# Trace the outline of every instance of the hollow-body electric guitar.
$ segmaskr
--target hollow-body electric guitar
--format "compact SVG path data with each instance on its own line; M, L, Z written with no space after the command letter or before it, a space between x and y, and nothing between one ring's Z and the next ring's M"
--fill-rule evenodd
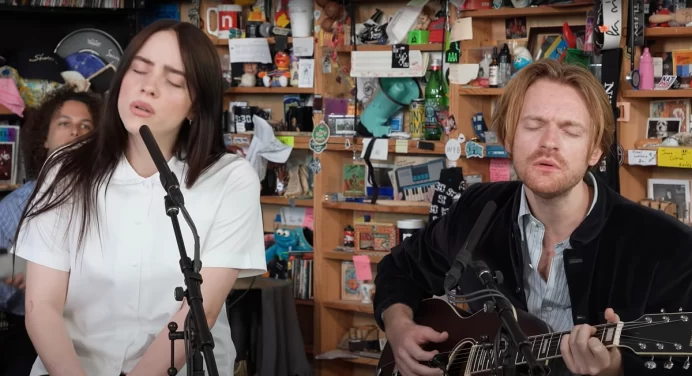
M445 375L454 376L489 375L505 364L515 365L518 372L527 364L519 351L507 353L507 341L494 341L501 327L500 317L495 313L480 312L469 314L444 300L435 298L422 301L418 308L414 319L417 324L430 327L439 332L445 331L449 334L447 341L440 343L430 343L423 346L426 351L438 350L438 354L432 360L421 363L429 367L442 369ZM662 367L666 368L681 367L692 372L690 361L692 354L692 313L680 312L647 314L635 321L599 325L595 326L597 330L593 336L597 338L607 347L617 346L649 359L644 363L647 368L655 368L660 365L653 360L662 360ZM532 353L541 364L547 365L548 360L561 357L560 344L562 336L571 332L552 332L546 323L524 311L516 310L515 315L521 328L528 337ZM383 349L375 375L380 376L400 376L391 348L388 343Z

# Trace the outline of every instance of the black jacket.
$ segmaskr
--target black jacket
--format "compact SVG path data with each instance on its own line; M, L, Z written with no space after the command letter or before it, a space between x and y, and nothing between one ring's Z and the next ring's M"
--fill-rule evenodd
M646 313L676 312L681 308L686 312L692 312L692 229L669 215L643 206L626 199L610 189L604 182L598 181L597 201L590 213L570 237L571 249L563 250L564 264L572 306L574 324L603 324L605 308L613 308L623 322L634 321ZM516 308L527 311L523 273L523 256L521 250L521 237L517 221L520 203L521 183L515 181L498 183L479 183L468 188L450 210L446 216L433 222L397 246L378 264L374 302L375 319L380 327L385 328L380 316L386 308L395 303L404 303L416 311L417 303L427 297L444 295L443 279L486 203L492 200L497 204L497 210L473 254L473 258L485 261L491 269L501 271L505 278L499 289L512 301ZM683 359L671 370L663 370L663 358L654 371L643 367L648 358L641 358L622 350L625 375L647 375L660 374L673 375L692 374L692 369L684 371L681 366ZM459 285L463 293L481 289L480 281L471 273L466 273Z

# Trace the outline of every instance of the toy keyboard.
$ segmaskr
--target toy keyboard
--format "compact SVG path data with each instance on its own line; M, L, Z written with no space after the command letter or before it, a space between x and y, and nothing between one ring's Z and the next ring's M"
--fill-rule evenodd
M398 190L403 196L403 200L410 201L425 201L428 190L430 186L434 186L439 180L441 171L445 168L445 159L440 159L421 164L409 166L404 166L396 169L395 173Z

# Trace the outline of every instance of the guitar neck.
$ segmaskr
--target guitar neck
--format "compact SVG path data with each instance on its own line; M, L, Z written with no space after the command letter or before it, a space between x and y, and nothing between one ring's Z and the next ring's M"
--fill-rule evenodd
M570 334L572 331L564 331L528 337L528 345L534 357L539 361L543 361L561 357L560 343L564 335ZM477 345L471 360L471 372L486 372L495 369L494 351L492 346ZM621 332L625 323L614 323L595 326L596 331L592 337L597 338L607 347L618 346ZM515 365L527 364L525 357L518 350L514 360Z

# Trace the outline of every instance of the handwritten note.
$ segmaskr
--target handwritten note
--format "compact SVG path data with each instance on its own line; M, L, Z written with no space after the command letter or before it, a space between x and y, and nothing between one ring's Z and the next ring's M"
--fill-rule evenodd
M657 156L658 160L658 166L670 167L685 168L692 168L692 149L687 148L671 147L659 147Z
M510 181L510 159L491 159L489 168L490 172L490 181L494 182L505 181Z
M372 274L369 257L366 255L354 255L353 257L354 267L355 265L356 278L360 281L367 281L372 279Z
M295 56L300 57L309 57L313 55L314 47L314 41L312 37L308 37L304 38L293 38L293 52Z
M232 39L229 39L229 54L231 63L271 63L272 60L267 40L266 38L236 38Z
M314 230L314 209L312 208L305 208L305 212L302 227L307 227L313 230Z
M628 150L628 165L655 166L657 162L656 155L656 150Z

